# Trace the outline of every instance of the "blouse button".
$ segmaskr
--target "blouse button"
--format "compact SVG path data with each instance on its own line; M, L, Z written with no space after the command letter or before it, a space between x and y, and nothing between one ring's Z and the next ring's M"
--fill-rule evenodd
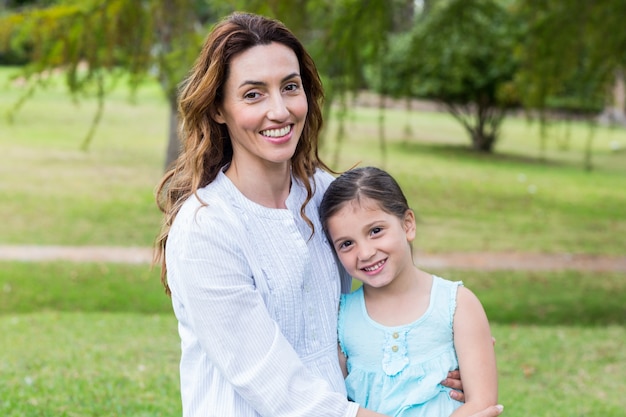
M393 336L394 339L397 339L399 336L400 335L396 332L394 332L392 336Z
M399 346L396 345L392 346L392 350L393 352L397 352L398 351L398 347Z

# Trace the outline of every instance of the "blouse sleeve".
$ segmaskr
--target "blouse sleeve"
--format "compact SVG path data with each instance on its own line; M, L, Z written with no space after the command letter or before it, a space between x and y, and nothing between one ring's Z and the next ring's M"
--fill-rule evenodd
M355 416L358 405L348 402L345 396L332 391L329 384L309 372L268 312L262 296L256 289L249 264L243 254L240 239L245 239L245 233L234 215L211 204L186 214L179 213L175 230L171 231L168 240L167 262L170 287L183 304L188 321L208 358L243 399L264 416Z

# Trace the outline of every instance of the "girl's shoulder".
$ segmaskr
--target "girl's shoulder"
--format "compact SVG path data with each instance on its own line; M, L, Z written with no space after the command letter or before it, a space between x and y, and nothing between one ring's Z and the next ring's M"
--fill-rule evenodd
M453 281L448 279L442 278L436 275L433 275L433 287L431 291L433 295L443 295L449 297L456 298L458 290L464 286L462 281Z
M443 315L445 315L447 324L452 325L452 320L457 308L459 290L464 287L463 281L454 281L446 279L433 275L433 287L431 291L431 306L436 306Z

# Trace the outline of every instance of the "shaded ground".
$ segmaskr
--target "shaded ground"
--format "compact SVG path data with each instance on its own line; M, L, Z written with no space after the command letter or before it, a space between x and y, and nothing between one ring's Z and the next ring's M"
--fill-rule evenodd
M626 272L626 257L614 257L593 255L549 254L523 253L421 253L417 252L416 257L416 265L426 269L430 268L439 269L449 268L491 270L570 270L593 271L601 272L605 271ZM152 248L130 247L77 247L55 246L0 246L0 260L35 261L48 261L61 260L82 262L150 263L152 258Z

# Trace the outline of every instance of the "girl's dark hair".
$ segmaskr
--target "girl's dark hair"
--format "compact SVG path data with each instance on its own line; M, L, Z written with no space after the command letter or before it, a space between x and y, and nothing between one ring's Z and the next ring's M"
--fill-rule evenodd
M332 182L325 193L319 209L320 218L324 232L328 235L327 221L348 203L354 201L358 203L363 199L371 199L378 203L382 210L403 220L406 213L410 208L406 198L399 185L393 177L386 172L376 167L360 167L346 171Z

